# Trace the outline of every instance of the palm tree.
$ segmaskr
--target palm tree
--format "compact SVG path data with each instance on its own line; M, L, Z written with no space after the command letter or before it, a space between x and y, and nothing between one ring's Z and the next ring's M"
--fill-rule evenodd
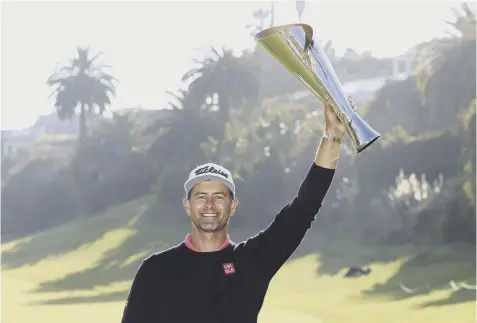
M422 45L419 49L417 82L423 98L433 98L432 102L426 102L428 106L433 107L432 115L443 122L458 114L455 110L466 109L475 97L475 90L476 36L475 28L476 24L475 13L470 10L468 5L464 3L461 12L455 11L456 17L455 22L448 22L453 28L455 32L448 38L436 39ZM431 122L436 120L429 118Z
M207 105L218 109L222 125L218 139L217 159L221 160L222 144L224 140L225 128L225 124L229 121L230 109L233 107L240 107L246 102L255 103L259 96L259 83L252 65L246 56L238 57L233 54L232 50L223 48L220 54L215 48L211 47L210 52L211 55L202 61L195 61L198 65L198 67L189 71L183 76L182 81L189 83L189 91L194 97L199 99Z
M185 168L190 168L203 161L205 157L201 144L207 141L209 137L215 135L216 129L213 125L213 120L204 116L205 111L201 110L199 101L190 93L184 90L179 90L178 94L172 93L167 93L174 98L168 102L170 109L162 111L163 113L145 129L145 135L153 133L156 137L149 148L149 156L155 160L159 160L161 164L184 164Z
M146 138L152 138L147 154L153 162L157 179L156 191L161 201L161 209L167 210L174 206L168 205L169 201L175 201L181 197L176 194L182 191L181 182L176 179L185 174L192 168L206 162L206 152L203 148L203 144L208 141L210 136L214 136L217 129L213 120L207 116L208 112L201 107L201 100L197 100L191 93L185 90L179 90L175 93L168 93L171 97L168 103L168 108L157 111L157 118L148 123L143 133Z
M303 0L296 0L296 8L298 17L300 22L301 22L302 18L302 15L304 11L305 7L305 1Z
M265 23L266 19L270 16L271 21L270 22L270 27L273 26L274 22L274 2L271 2L271 9L269 10L262 8L258 9L253 12L253 16L256 20L256 22L252 24L249 24L245 27L250 30L250 34L252 37L257 33L261 31L265 28Z
M101 54L101 52L90 58L90 49L78 47L76 57L70 60L69 65L64 65L57 71L47 79L47 84L54 89L50 96L55 95L56 99L54 105L56 109L58 117L61 120L73 118L78 107L79 107L79 137L81 143L86 135L86 114L95 115L102 115L106 110L107 106L111 104L110 96L114 96L116 88L113 82L117 80L112 76L104 71L108 66L95 63Z

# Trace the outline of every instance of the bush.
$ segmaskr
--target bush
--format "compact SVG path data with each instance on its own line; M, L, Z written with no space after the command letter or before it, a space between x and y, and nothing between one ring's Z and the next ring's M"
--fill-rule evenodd
M76 207L74 191L74 185L67 169L63 166L58 164L58 160L48 159L37 159L31 161L22 169L11 176L4 184L2 188L2 234L10 235L27 234L49 227L52 223L59 224L69 221L76 213Z

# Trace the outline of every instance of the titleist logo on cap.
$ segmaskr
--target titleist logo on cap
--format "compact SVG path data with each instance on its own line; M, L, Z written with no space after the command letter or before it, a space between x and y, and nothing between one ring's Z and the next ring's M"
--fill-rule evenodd
M207 173L211 173L218 174L226 178L228 178L228 175L222 171L213 167L206 166L196 170L195 173L196 176Z

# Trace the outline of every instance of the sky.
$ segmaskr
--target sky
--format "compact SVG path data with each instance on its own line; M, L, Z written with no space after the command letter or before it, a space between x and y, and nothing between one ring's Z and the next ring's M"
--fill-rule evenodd
M271 7L269 2L238 1L140 2L43 2L2 2L1 33L2 37L1 62L2 73L1 94L1 122L3 130L21 129L32 125L38 116L53 112L52 99L47 99L52 90L46 86L46 80L54 71L58 63L65 63L70 58L74 57L77 46L90 46L93 53L103 52L101 61L112 66L111 73L118 79L117 94L113 101L113 109L129 108L139 106L150 109L162 108L166 102L165 92L179 88L181 76L194 66L192 59L201 57L208 45L224 46L238 50L254 47L254 40L245 26L254 22L253 11L261 7ZM445 19L452 19L452 7L459 6L459 2L429 1L308 1L301 22L312 25L316 39L323 42L331 40L339 53L350 47L358 52L369 51L378 57L400 55L414 45L442 34L446 29ZM275 25L299 22L294 1L275 1Z

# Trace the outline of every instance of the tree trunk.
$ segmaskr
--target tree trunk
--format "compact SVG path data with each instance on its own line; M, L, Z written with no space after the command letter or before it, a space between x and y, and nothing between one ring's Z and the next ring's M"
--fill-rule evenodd
M273 27L274 26L275 12L275 2L272 1L271 4L270 19L270 23L269 27Z
M228 97L224 95L222 96L219 95L219 112L221 116L222 121L221 119L222 124L221 129L218 140L216 154L216 159L218 163L223 163L224 161L223 151L223 147L225 139L226 129L227 122L229 121L229 112L230 106Z
M81 106L79 122L79 141L82 142L83 142L86 135L86 113L85 104L83 103L82 102Z

